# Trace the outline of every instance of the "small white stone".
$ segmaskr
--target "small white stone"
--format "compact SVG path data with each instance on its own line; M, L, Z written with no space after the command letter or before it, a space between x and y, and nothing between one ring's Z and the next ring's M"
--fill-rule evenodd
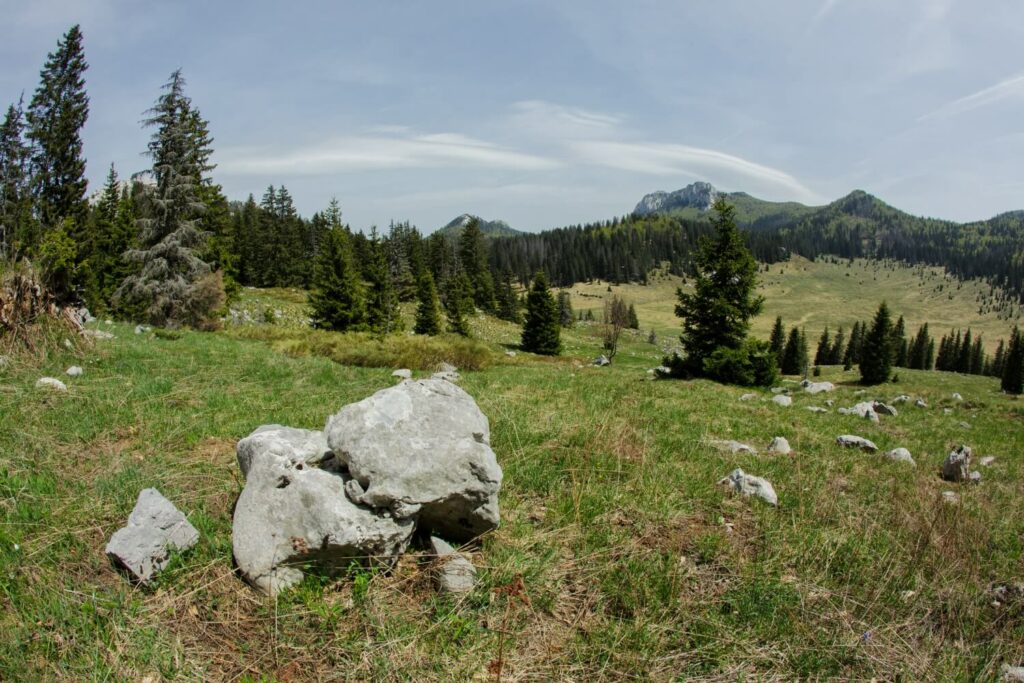
M80 366L71 366L66 370L66 374L71 377L77 377L82 375L84 371Z
M61 380L50 377L44 377L36 381L35 388L44 388L66 393L68 389L66 385Z

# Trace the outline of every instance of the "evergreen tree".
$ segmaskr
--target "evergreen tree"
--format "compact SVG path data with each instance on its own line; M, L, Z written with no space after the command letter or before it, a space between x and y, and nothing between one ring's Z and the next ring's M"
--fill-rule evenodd
M558 292L557 301L559 312L559 317L560 325L564 328L572 328L574 321L574 316L571 301L571 296L569 292L564 290Z
M844 328L840 326L833 341L829 354L829 359L828 364L833 365L837 365L842 364L846 348L845 341L845 335Z
M962 340L958 340L958 345L956 367L956 372L970 375L971 369L972 332L969 327Z
M1004 340L1000 339L991 367L991 375L995 377L1002 378L1005 365L1005 359L1006 349Z
M402 322L400 314L398 297L393 285L391 274L384 248L374 228L370 237L371 254L367 276L368 283L367 310L367 320L371 329L378 334L385 335L402 329Z
M696 272L693 294L677 290L676 316L683 318L683 332L680 338L690 371L700 375L703 370L703 359L709 357L717 348L738 349L742 346L748 332L750 319L762 310L763 299L754 295L757 279L757 263L745 244L735 222L734 209L720 196L714 204L714 215L711 221L716 233L714 240L703 240L694 260Z
M861 340L861 326L859 322L855 322L852 328L849 342L843 357L843 363L845 371L851 369L853 365L859 363L859 348Z
M496 308L493 280L488 267L488 247L486 239L480 228L478 219L472 218L463 229L459 239L459 257L463 270L470 280L473 290L473 299L476 306L487 312L494 312Z
M50 53L40 75L40 83L33 96L27 112L27 136L32 143L32 188L37 216L44 231L56 228L70 218L73 235L76 239L84 228L88 208L85 198L87 183L85 176L85 160L82 156L81 130L88 118L89 99L85 89L84 75L89 65L85 61L80 28L76 24L62 37L55 52Z
M887 304L883 301L878 310L871 328L863 338L860 360L861 383L868 385L880 384L889 380L893 359L893 325Z
M0 260L17 258L24 249L18 245L35 244L34 224L31 214L32 203L29 182L29 166L30 152L24 140L24 121L21 100L18 105L9 107L0 128Z
M129 250L125 256L141 265L140 271L126 279L115 295L120 302L141 307L147 320L153 325L170 325L187 324L198 327L209 327L215 324L213 314L224 303L223 284L218 276L212 276L210 267L196 255L206 237L197 227L197 219L204 207L198 197L197 180L201 159L194 145L191 116L191 101L184 93L185 80L177 69L171 76L144 125L156 128L148 145L155 185L144 193L138 221L138 248Z
M325 232L315 261L310 302L314 327L344 332L364 328L366 317L364 288L352 256L351 247L346 233L340 225L336 225Z
M640 326L638 318L634 304L630 302L628 309L628 327L631 329L639 330Z
M786 341L786 334L781 316L777 316L770 336L769 347L770 351L775 355L777 361L777 365L780 369L783 364L784 349Z
M441 321L440 304L432 275L429 271L425 271L421 274L418 290L418 302L414 330L416 334L435 336L441 333Z
M807 366L807 352L806 339L802 339L802 335L799 328L793 327L789 333L783 354L783 362L780 369L783 374L790 375L795 375L802 374Z
M906 339L905 321L902 315L898 319L893 331L893 364L897 367L906 367L908 358L909 350L908 343Z
M975 340L971 348L969 370L971 374L980 375L984 373L985 361L985 356L982 337L979 335Z
M521 317L519 307L519 301L513 286L512 273L510 270L505 270L502 275L497 291L497 298L498 308L497 315L500 319L519 324L521 323Z
M930 369L927 365L927 355L929 346L931 343L928 327L928 323L924 323L919 329L918 332L910 346L907 364L908 368L923 370Z
M829 364L832 349L829 331L827 325L820 337L816 351L814 361L814 365L819 366Z
M527 298L525 322L523 328L521 342L522 350L544 355L559 355L561 348L559 319L557 303L549 291L547 279L543 272L538 272L535 276Z
M446 288L444 304L449 331L467 337L471 335L466 316L472 312L474 306L472 285L466 273L460 270L449 278Z
M1018 395L1024 392L1024 341L1019 330L1015 325L1012 331L1005 355L1003 371L1001 379L1001 389L1010 394Z

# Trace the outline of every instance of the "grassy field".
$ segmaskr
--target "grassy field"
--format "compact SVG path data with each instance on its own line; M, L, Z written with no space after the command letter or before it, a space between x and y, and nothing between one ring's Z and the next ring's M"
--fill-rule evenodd
M649 381L645 370L660 361L659 349L629 335L611 368L594 368L586 362L600 352L594 326L578 326L566 336L567 355L556 359L502 353L519 337L514 326L477 316L471 323L489 358L481 371L465 371L462 384L491 420L493 447L506 476L500 499L503 525L472 551L480 585L463 600L437 596L415 548L390 574L356 570L340 581L313 578L274 601L257 595L234 574L231 556L231 508L242 486L233 444L262 423L321 429L328 414L393 383L389 368L350 367L317 355L336 346L296 343L287 325L239 326L221 334L184 333L178 340L132 334L131 326L112 325L118 338L0 370L0 680L362 681L495 680L498 660L503 681L686 680L995 680L1001 662L1024 663L1024 591L997 601L992 590L1024 576L1024 404L1001 395L994 379L900 370L900 382L861 393L854 373L826 367L837 407L904 393L928 400L927 410L906 406L877 425L854 417L805 410L826 400L795 391L792 408L776 407L767 392L741 403L742 390L705 382ZM147 486L156 486L187 514L203 538L150 588L133 587L110 565L102 549ZM963 442L996 459L978 486L944 484L937 470L948 450ZM779 495L779 508L733 496L715 483L736 467L770 479ZM837 434L863 434L884 449L906 446L918 463L914 468L834 445ZM300 298L250 291L238 306L267 306L300 320ZM86 368L64 396L32 388L39 375L59 376L74 362ZM760 455L722 453L708 444L711 439L735 439L755 445ZM785 457L763 452L772 436L786 436L795 452ZM941 500L947 489L960 495L956 505Z
M981 281L974 280L961 283L946 275L941 269L857 260L850 264L821 260L814 262L795 256L790 261L773 265L760 275L759 294L767 299L763 312L753 323L752 333L767 340L776 316L781 315L786 326L804 326L813 345L826 325L834 332L843 324L847 334L855 321L870 321L882 299L886 300L895 316L904 315L909 335L915 333L921 324L928 322L933 336L937 339L956 327L981 332L989 352L994 352L999 339L1008 339L1012 325L1022 323L1019 317L1003 318L995 311L980 313L980 299L989 295L990 287ZM574 309L592 309L599 320L604 297L616 294L635 303L642 329L654 329L659 336L678 336L680 321L674 316L675 292L682 279L670 276L653 278L649 285L617 285L608 293L608 282L580 283L571 288Z

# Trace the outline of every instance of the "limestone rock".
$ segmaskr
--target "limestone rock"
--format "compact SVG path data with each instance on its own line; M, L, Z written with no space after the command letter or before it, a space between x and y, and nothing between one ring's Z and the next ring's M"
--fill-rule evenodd
M904 462L913 466L915 463L909 450L903 447L899 447L885 453L885 456L891 460L899 462Z
M790 396L781 394L773 397L772 402L782 407L787 407L792 406L793 400Z
M719 485L728 485L735 491L745 496L757 496L772 506L777 506L778 502L777 496L770 482L763 478L745 474L742 469L737 468L726 477L719 481Z
M247 477L254 462L261 459L271 460L301 470L307 467L317 466L330 470L339 468L330 466L334 460L322 431L298 429L275 424L260 426L236 445L236 458L242 474Z
M506 356L512 358L517 356L516 352L512 350L507 350L505 353Z
M972 449L965 445L961 445L949 454L943 464L942 469L942 478L948 481L958 482L970 480L970 463L972 455Z
M453 540L465 541L497 527L499 520L497 495L503 475L489 444L489 423L470 395L454 384L433 379L403 382L346 407L328 419L325 431L330 449L348 469L353 479L347 482L345 490L352 502L376 508L388 508L397 519L418 517L421 526Z
M1018 683L1024 683L1024 665L1020 666L1014 666L1004 663L1000 669L1000 673L1002 681Z
M891 416L897 416L899 411L894 407L877 401L872 404L873 409L876 414Z
M841 446L851 448L857 448L866 452L875 453L879 448L871 441L862 437L854 435L841 435L836 438L836 443Z
M436 372L441 373L455 373L459 370L457 367L447 362L441 362L436 368Z
M602 367L610 365L610 361L607 357L602 354L593 360L590 364L597 366Z
M65 393L68 391L67 387L61 380L50 377L42 377L35 384L35 388L43 388Z
M815 394L834 391L835 387L831 382L812 382L806 379L801 382L801 386L803 386L805 392L813 395Z
M786 438L777 436L772 439L768 447L768 451L774 453L785 455L791 453L791 446Z
M199 540L198 532L178 509L155 488L149 488L141 491L126 526L114 533L106 547L106 553L116 564L130 573L134 579L143 582L149 581L167 565L172 550L184 551L194 546Z
M911 400L910 396L904 394L896 397L892 401L893 404L900 404L907 403Z
M754 400L757 398L757 394L753 393L746 393L740 396L739 400L744 402Z
M782 387L772 387L770 390L772 394L777 395L788 393L789 389Z
M66 375L73 377L78 377L82 375L84 371L80 366L70 366L66 371Z
M90 336L96 339L101 339L105 340L114 339L115 335L109 332L104 331L102 330L86 329L82 331L82 334L86 336Z
M432 551L438 558L438 565L434 575L434 579L439 591L443 593L453 593L457 594L471 591L476 582L476 569L473 565L464 555L455 552L453 548L443 540L436 537L431 537L430 542Z
M871 420L873 422L879 422L879 418L875 408L875 402L861 402L850 408L839 408L837 412L844 415L856 415L863 418Z
M947 504L955 504L959 502L959 495L952 491L943 491L941 495L942 497L942 501Z
M915 402L915 406L919 408L927 408L928 406L924 399L919 398Z
M446 381L450 383L456 383L461 380L461 375L455 371L441 371L433 373L431 379L435 380Z
M829 411L828 409L818 406L807 406L805 409L814 413L828 413Z
M963 398L961 394L957 392L952 393L952 399L956 401L963 401Z
M391 376L403 380L407 380L412 378L412 370L403 368L401 369L397 369L392 372Z
M991 466L993 462L997 459L993 456L986 456L979 459L979 465L986 467Z
M757 452L755 448L746 444L733 440L711 440L709 443L718 450L722 451L726 451L734 454L739 453L743 453L756 454Z

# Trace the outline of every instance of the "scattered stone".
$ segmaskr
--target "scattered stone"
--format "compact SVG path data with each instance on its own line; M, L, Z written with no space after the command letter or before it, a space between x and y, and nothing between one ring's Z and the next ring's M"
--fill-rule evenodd
M916 591L910 590L906 590L901 592L900 597L903 602L907 602L913 598L916 594Z
M915 406L919 408L928 408L928 405L925 400L920 398L915 401Z
M102 339L107 340L115 338L115 335L107 331L90 329L86 329L82 331L82 334L86 336L90 336L96 339ZM71 344L69 341L67 345Z
M986 456L979 459L979 465L987 467L991 465L996 459L994 456Z
M476 570L472 563L463 555L455 552L451 545L439 538L432 536L430 540L431 549L438 559L439 564L434 576L434 579L439 591L443 593L465 593L471 591L476 581Z
M909 450L903 447L899 447L885 453L885 456L891 460L898 462L902 462L907 463L913 466L917 464L914 461Z
M597 366L602 367L610 365L611 361L607 357L602 354L593 360L590 364Z
M831 382L812 382L806 379L801 382L801 386L803 386L805 392L813 395L815 394L834 391L835 387Z
M790 396L786 395L777 395L772 398L772 402L782 407L787 407L792 406L793 400Z
M911 400L910 396L904 394L896 397L891 401L895 404L900 404L907 403Z
M746 444L732 440L711 440L709 443L718 450L722 451L726 451L734 454L739 453L743 453L756 454L757 452L755 448Z
M963 429L970 429L972 425L964 421L958 422L958 426Z
M955 391L952 395L952 399L958 401L963 401L963 398L960 393L956 392Z
M455 384L461 380L461 375L455 371L443 371L441 372L435 372L431 377L431 379L444 381Z
M878 414L890 416L898 416L897 408L877 401L873 403L873 410Z
M837 412L844 415L856 415L863 418L871 420L873 422L879 422L879 418L875 408L875 402L861 402L850 408L839 408Z
M745 402L757 399L757 394L753 393L745 393L738 399Z
M73 377L77 377L82 375L84 371L80 366L70 366L66 371L66 375Z
M825 408L818 406L807 406L805 409L814 413L828 413L829 411Z
M441 362L436 368L436 372L441 373L456 373L458 370L458 368L451 364L446 362Z
M944 408L943 410L943 414L948 416L953 414L953 410L950 408Z
M836 440L837 444L844 447L854 447L867 452L873 453L877 452L878 448L872 441L862 437L854 435L839 435Z
M152 330L151 326L139 324L135 326L134 331L134 335L139 335L150 332Z
M8 357L4 355L0 355L0 370L5 370L10 366L10 361Z
M69 339L64 339L63 344L67 350L73 350L74 347L72 343Z
M248 436L240 440L236 446L236 456L239 468L243 476L247 476L254 462L258 459L272 460L283 467L296 469L300 471L309 467L319 467L326 470L340 470L340 465L328 446L326 436L320 431L293 428L275 424L259 426Z
M742 469L737 468L726 477L719 481L719 485L728 485L735 491L745 496L757 496L772 506L777 506L778 502L777 496L770 482L763 478L745 474Z
M1024 683L1024 665L1020 666L1014 666L1004 663L999 670L1003 681L1018 683Z
M767 450L773 453L784 455L790 454L792 450L788 441L786 438L777 436L772 439Z
M949 504L955 504L959 502L959 495L952 491L943 491L941 495L944 503Z
M505 353L506 356L512 358L512 357L516 357L516 352L511 350L507 350Z
M376 508L387 508L398 521L418 517L420 526L456 541L469 540L497 527L499 518L497 494L502 480L502 472L490 447L489 423L471 396L456 385L434 379L401 383L348 406L328 419L325 431L330 449L348 469L352 478L345 483L345 491L351 502Z
M772 394L778 395L788 393L790 389L783 387L772 387L770 390Z
M50 377L45 377L38 379L34 387L38 388L51 389L60 392L67 392L68 390L66 385L61 380Z
M825 401L826 406L830 407L828 408L834 407L835 401L831 399L829 399Z
M959 482L969 480L970 474L970 463L972 455L972 449L965 445L961 445L949 454L943 464L942 469L942 478L948 481Z
M106 553L116 564L130 573L136 581L147 582L163 569L169 561L171 550L183 552L194 546L199 540L199 533L179 510L155 488L141 490L126 526L115 532L106 546Z
M653 372L656 378L666 378L671 376L672 371L670 367L662 365L657 367L653 368Z
M982 478L981 472L977 471L972 471L968 476L968 480L972 483L980 483Z
M403 380L407 380L412 378L412 370L403 368L401 369L397 369L392 372L391 376Z
M853 391L853 395L858 396L860 396L865 394L868 392L864 389L861 389L854 392Z

